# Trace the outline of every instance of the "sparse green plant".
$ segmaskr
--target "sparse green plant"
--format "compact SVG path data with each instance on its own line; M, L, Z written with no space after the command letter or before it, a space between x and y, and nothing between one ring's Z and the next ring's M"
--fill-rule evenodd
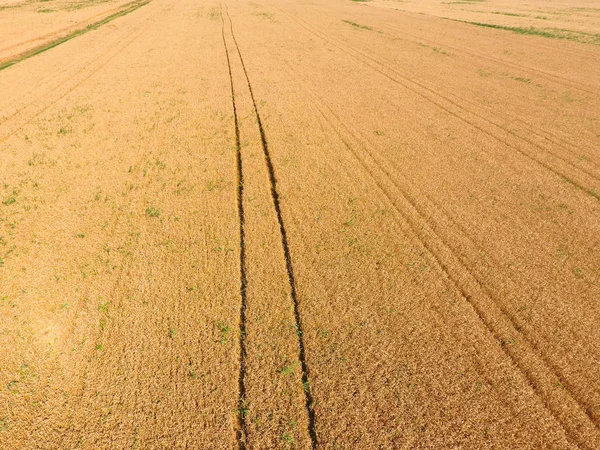
M437 47L433 47L433 49L432 49L434 53L440 54L448 56L451 56L451 54L442 50L441 49Z
M327 338L329 335L329 331L325 329L317 328L316 332L318 337L323 338Z
M273 14L271 14L264 12L258 12L260 13L255 13L254 15L263 17L270 20L273 20Z
M356 28L361 29L372 31L373 30L371 27L363 25L361 25L355 22L347 20L342 20L342 22L346 23Z
M294 444L294 440L293 436L291 432L285 432L282 434L282 438L287 444L292 445Z
M295 370L297 363L298 362L294 361L290 363L285 365L280 371L280 374L285 376L288 375L292 374Z
M146 210L146 214L150 217L159 217L161 213L160 210L154 207L148 207Z
M232 183L228 182L223 178L216 180L211 179L207 181L206 186L206 190L210 192L215 191L221 191L231 184Z
M501 30L510 31L517 34L538 36L548 38L567 40L583 43L598 45L600 45L600 33L595 34L556 28L514 27L478 22L465 21L454 19L447 19L483 27L492 28Z
M219 9L215 7L213 7L209 12L209 18L212 20L217 20L220 16Z
M220 333L220 338L219 342L220 344L224 344L228 342L228 335L230 331L230 327L220 322L217 322L216 325Z
M297 324L292 324L291 327L294 331L297 336L302 336L302 331Z
M530 84L531 83L531 79L522 77L510 77L515 80L526 84Z
M237 414L243 419L249 415L250 411L250 407L248 402L244 399L242 399L237 409Z
M527 14L523 14L506 12L496 11L492 11L494 12L490 12L490 14L501 15L503 15L513 17L526 17L530 16Z

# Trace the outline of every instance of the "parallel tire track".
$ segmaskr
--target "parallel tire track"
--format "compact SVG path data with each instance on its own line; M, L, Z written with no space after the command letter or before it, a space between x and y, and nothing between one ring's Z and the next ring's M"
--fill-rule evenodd
M60 68L53 67L48 70L45 75L37 79L36 85L27 90L21 90L11 98L7 98L5 102L5 108L0 110L0 125L9 120L16 115L39 101L45 95L54 91L63 84L71 79L87 66L99 58L90 58L84 61L80 60L74 58L68 65L60 65ZM77 66L83 67L63 80L63 76L70 73ZM28 99L28 102L22 106L16 106L17 102ZM51 87L54 82L54 88Z
M511 314L498 304L498 300L465 265L463 258L456 254L455 250L433 230L414 201L394 179L389 172L365 146L362 142L346 129L352 138L358 142L359 146L367 155L366 159L360 154L339 128L345 128L343 121L315 94L304 86L307 93L312 97L315 108L336 133L346 148L348 148L379 188L427 251L435 260L436 264L472 309L482 324L499 344L501 349L522 373L537 396L547 409L563 426L566 434L572 442L576 442L583 448L594 448L583 443L574 430L578 425L565 422L558 410L547 401L542 382L535 372L529 369L523 360L527 355L519 356L516 351L505 345L503 336L512 331L518 333L529 348L532 356L539 359L564 387L567 394L591 423L592 427L598 430L598 426L590 410L579 396L573 392L563 380L556 367L548 362L546 355L541 354L538 346L522 333L522 329ZM416 215L416 220L398 204L393 193L385 187L376 172L380 172L385 182L390 183L393 189L397 191ZM481 298L491 300L490 304L498 311L489 314L486 310ZM505 319L506 323L498 325L494 324L493 313ZM333 124L330 115L341 125ZM472 283L460 281L466 279ZM473 288L467 285L473 283ZM426 236L432 234L433 238Z
M240 249L240 294L241 300L239 326L239 345L240 349L239 360L240 367L238 379L238 427L236 431L236 435L239 449L244 450L246 447L246 434L245 418L244 414L246 402L246 390L245 386L246 366L246 357L247 353L245 340L246 334L247 287L247 275L245 241L245 221L243 201L244 184L239 125L230 56L225 37L225 23L221 7L220 15L222 24L222 37L227 61L231 92L232 106L234 118L236 157L237 187L237 205L239 221Z
M395 10L410 14L415 14L424 15L430 18L446 21L450 21L472 26L477 26L476 23L466 21L447 17L443 17L431 14L419 13L412 11L400 9ZM527 36L528 38L537 38L537 42L533 39L528 42L530 46L543 49L545 51L554 51L555 47L546 43L549 39L538 36ZM590 55L572 48L568 50L570 53L579 55L587 58ZM498 42L502 42L504 39L500 33L493 38ZM496 29L495 31L501 32L509 35L509 30Z
M314 402L310 386L309 375L309 370L306 357L301 316L299 308L299 303L291 255L286 231L280 204L280 197L277 188L277 180L261 118L259 113L249 77L239 46L234 33L233 24L226 4L225 7L230 24L231 33L247 83L260 133L261 142L270 180L271 196L279 225L282 245L294 311L295 323L298 338L299 358L301 364L303 389L305 394L305 405L308 416L308 430L311 442L311 448L316 450L318 442L316 432L315 423Z

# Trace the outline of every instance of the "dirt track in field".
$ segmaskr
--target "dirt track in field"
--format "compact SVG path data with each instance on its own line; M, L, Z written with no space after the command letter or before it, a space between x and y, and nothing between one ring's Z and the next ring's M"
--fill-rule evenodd
M127 3L1 2L0 59L22 58L0 72L0 370L0 449L394 448L600 448L600 78L597 11L584 0L559 3L472 2L232 1L228 3L157 0L105 22ZM26 53L93 23L98 25L37 55ZM41 7L63 11L45 17Z

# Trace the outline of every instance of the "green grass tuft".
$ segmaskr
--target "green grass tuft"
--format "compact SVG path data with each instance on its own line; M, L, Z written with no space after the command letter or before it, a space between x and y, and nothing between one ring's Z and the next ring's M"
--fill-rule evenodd
M160 215L160 210L156 208L152 207L148 207L146 211L146 214L150 217L159 217Z
M374 30L370 27L366 26L358 24L358 23L347 20L342 20L342 22L346 23L356 28L363 29L371 31Z
M559 39L591 44L600 45L600 33L594 34L573 31L564 29L550 28L543 29L532 27L513 27L486 23L465 21L452 19L448 19L455 21L483 27L509 31L517 34L538 36L555 39Z

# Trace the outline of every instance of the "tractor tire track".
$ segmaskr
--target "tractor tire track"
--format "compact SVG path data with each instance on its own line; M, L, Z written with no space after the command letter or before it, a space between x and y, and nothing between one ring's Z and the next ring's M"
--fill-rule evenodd
M63 83L72 79L74 75L63 80L64 74L69 74L73 68L82 64L82 61L74 59L70 64L60 66L59 70L54 70L56 66L49 70L46 76L39 79L35 86L6 100L7 107L0 111L0 125L6 122L19 113L37 102L46 95L54 91ZM19 101L32 98L33 95L37 95L31 101L22 106L16 106ZM83 65L88 65L100 57L90 58L85 60ZM57 84L52 88L52 86L56 80ZM80 73L82 69L75 73Z
M317 95L301 82L306 93L312 97L313 104L323 118L336 133L344 145L355 157L373 180L397 213L408 226L411 232L433 258L438 267L470 306L482 324L498 343L500 348L523 375L542 403L563 427L568 438L583 448L596 448L587 441L580 438L580 428L586 425L589 436L593 436L593 442L600 443L599 428L590 409L580 397L572 392L571 386L566 385L560 376L539 352L539 347L522 334L522 329L509 312L499 304L497 300L472 272L465 265L464 261L432 228L427 219L423 216L414 200L406 195L382 163L358 141L358 147L367 155L367 159L359 153L341 129L348 131L343 122L330 107L324 104ZM574 424L569 417L565 417L554 403L560 404L561 401L550 402L547 398L547 383L543 380L549 376L538 376L535 370L528 369L527 360L534 366L542 366L564 385L567 396L561 400L572 403L583 417ZM530 354L520 355L518 351L507 345L505 337L516 334L522 336ZM397 202L396 198L403 199L411 214ZM504 323L499 325L495 324L494 315ZM391 190L384 185L382 181L391 186ZM351 138L356 139L350 131Z
M280 197L277 187L277 179L266 136L249 77L234 31L233 24L226 3L225 9L230 25L231 35L235 45L246 80L259 130L263 152L269 176L271 195L280 231L282 245L293 306L296 330L297 330L299 358L301 366L303 384L305 396L305 405L308 417L308 431L311 442L311 449L316 450L318 443L315 425L314 401L310 385L310 378L304 342L304 334L294 271L288 240L280 203Z
M546 352L541 349L539 340L527 330L526 326L515 314L510 312L506 307L500 306L502 303L496 294L486 287L486 283L470 269L470 261L477 261L477 253L484 254L486 259L491 261L491 266L498 270L500 263L481 246L472 239L463 227L459 224L446 212L444 207L426 194L422 194L433 206L434 211L444 211L441 216L450 222L453 230L460 229L461 239L467 245L452 245L451 239L442 237L439 232L433 231L439 229L443 230L447 227L437 225L439 221L435 219L433 213L427 213L426 208L420 205L417 196L418 188L405 177L401 175L402 172L395 161L383 157L384 161L373 155L377 152L376 146L371 143L362 134L362 139L353 134L345 125L341 118L335 116L339 123L367 153L375 162L379 168L398 189L414 208L424 223L432 223L431 230L440 241L456 256L462 267L478 284L489 298L498 304L503 314L509 319L515 330L523 336L526 343L540 356L542 360L557 376L560 382L585 411L592 422L598 422L593 412L593 405L588 402L580 395L573 392L575 388L566 378L564 371L552 362L552 358ZM504 278L515 286L519 285L509 274L503 274ZM391 166L397 170L390 171L387 166ZM334 111L329 107L330 114L335 115ZM395 179L400 177L400 183Z
M472 115L484 122L502 130L506 135L515 137L549 154L575 169L580 171L596 181L600 181L600 174L596 174L575 164L571 161L547 148L524 136L518 135L483 115L468 109L440 93L436 91L432 87L408 78L404 76L394 68L370 56L355 48L349 46L348 48L352 51L371 61L399 77L407 83L411 83L440 98L446 101L460 110ZM516 146L519 144L510 144L507 140L497 136L462 116L451 111L447 108L414 89L375 68L380 73L390 79L442 108L447 112L506 145L540 164L546 164ZM482 106L475 103L464 98L451 93L451 95L463 102L469 103L473 106L481 108ZM360 58L352 54L343 48L328 40L327 42L359 60ZM547 167L559 176L564 177L564 175L555 169ZM519 121L529 126L533 126L518 118L510 117L511 119ZM484 107L494 114L498 115L498 112L489 107ZM583 186L577 186L584 190ZM362 63L367 63L363 59Z
M517 122L523 125L526 131L534 135L541 140L547 141L554 146L560 147L567 152L574 150L584 153L589 157L597 156L569 142L563 140L559 137L548 131L542 130L519 117L505 114L489 106L481 104L460 96L452 92L445 94L455 98L457 102L462 102L470 104L474 108L490 113L490 115L484 115L463 109L499 128L509 135L512 135L520 139L541 150L546 152L585 173L595 180L600 180L600 164L592 160L588 161L596 169L595 173L577 164L577 160L573 161L552 151L549 148L515 132L486 117L493 116L504 119L505 122ZM540 134L544 133L552 137L550 137ZM433 89L429 83L429 89Z
M483 295L475 291L485 291L484 296L489 296L486 289L468 268L463 265L463 261L453 251L438 235L431 231L424 218L420 217L422 223L417 224L406 214L402 213L402 207L394 199L395 195L385 188L381 182L377 180L377 176L372 170L368 169L368 173L385 195L399 215L406 221L417 238L429 254L433 256L436 264L445 275L464 300L469 304L481 323L490 333L498 343L504 353L508 356L523 375L533 390L545 406L559 422L563 424L566 433L572 441L577 442L577 438L569 425L565 425L556 409L545 400L544 389L539 387L540 383L533 374L517 356L504 345L507 340L503 336L510 335L513 330L521 334L521 328L511 323L512 330L504 331L498 329L505 327L493 325L495 312L491 314L485 312L486 306L480 306L476 298ZM435 243L431 243L425 232L419 232L419 225L429 233L433 233L443 246L441 252ZM342 132L336 131L345 146L359 158L352 145L344 136ZM452 258L458 260L461 273L453 274L450 268L453 264ZM474 287L467 287L464 282L459 281L465 276L475 283ZM580 404L579 408L591 419L588 408ZM330 118L324 119L334 128ZM417 209L408 198L404 197L407 202ZM565 385L564 381L558 376L559 383ZM320 111L324 118L327 113L321 110ZM366 164L361 159L361 164L366 168ZM453 255L442 255L445 251ZM500 307L502 314L506 313L504 309ZM527 344L531 344L528 340L524 339ZM392 182L397 189L397 184ZM568 385L564 386L569 390ZM506 317L511 322L510 317ZM568 392L573 396L572 392Z
M246 321L247 299L247 279L245 233L245 222L243 198L244 192L244 183L240 136L239 123L236 104L232 70L230 56L225 35L225 22L220 4L220 16L222 24L221 33L226 56L231 90L231 98L234 121L237 183L237 205L239 224L239 236L240 254L239 258L240 268L240 295L241 301L239 319L239 346L240 350L239 359L238 394L238 427L236 434L239 450L246 449L247 433L245 421L246 388L245 384L246 372Z
M600 96L599 86L584 84L571 84L575 82L568 78L529 66L484 54L467 48L448 45L446 41L442 42L431 39L425 38L421 35L409 32L404 29L401 29L387 23L381 23L380 26L400 33L405 36L410 36L416 40L412 42L424 42L436 46L442 46L455 51L483 59L501 65L510 66L517 69L537 74L550 80L555 79L559 83L574 89L596 96ZM530 42L528 46L533 47L540 48L546 51L556 51L554 47L551 48L539 42L533 43ZM590 54L585 52L580 52L569 49L570 54L574 53L585 58L590 58ZM394 8L393 10L408 15L415 15L416 12ZM437 16L425 14L428 17L435 20L445 20L454 21L451 19L445 19ZM502 39L496 39L498 43Z
M327 35L314 29L302 19L290 12L281 10L291 15L303 28L305 28L310 33L375 70L387 78L434 104L453 116L470 125L475 128L545 167L572 184L576 185L581 189L586 190L585 188L577 184L555 169L514 145L512 145L506 140L481 127L470 120L450 110L448 106L443 105L437 101L430 98L416 88L410 87L409 84L413 84L431 94L435 97L439 97L457 108L470 114L487 123L499 128L505 133L520 139L537 148L548 153L574 168L583 172L590 177L597 181L600 181L600 175L594 174L582 168L575 166L573 163L525 137L516 135L509 130L479 114L469 110L452 100L437 92L430 87L413 80L407 78L395 69L355 48L349 46L346 48L329 39ZM389 74L384 72L384 70L390 71L395 75L402 79L405 83L398 80ZM370 64L366 61L369 60L384 69L383 70Z

